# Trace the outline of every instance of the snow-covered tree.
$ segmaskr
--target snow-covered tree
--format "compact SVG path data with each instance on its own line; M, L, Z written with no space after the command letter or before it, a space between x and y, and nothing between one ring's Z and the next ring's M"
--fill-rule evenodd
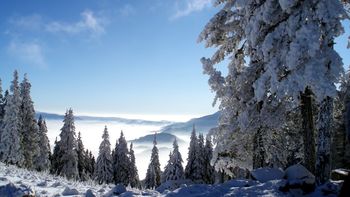
M123 131L121 131L120 137L117 143L116 144L113 159L114 180L116 184L121 183L125 185L126 187L129 183L129 171L130 161L128 155L128 149L126 140L124 136Z
M50 156L51 154L50 149L50 145L49 140L47 136L47 132L48 132L45 119L44 121L42 117L40 114L38 122L39 132L39 144L38 142L39 148L39 154L36 158L35 164L36 170L41 171L45 171L49 169L51 164L50 161Z
M4 112L4 98L2 86L2 81L0 77L0 136L1 136L2 120L3 120Z
M20 92L22 100L20 113L21 117L22 125L21 131L22 139L22 145L24 157L24 166L29 169L36 169L35 162L36 158L40 155L39 143L39 128L37 122L35 118L35 114L34 105L30 93L31 85L28 79L26 73L20 87Z
M2 124L5 111L4 110L5 105L4 104L5 101L3 93L2 85L2 81L0 78L0 136L1 138L2 128Z
M106 125L103 133L102 138L103 139L99 147L99 154L97 158L95 174L95 178L98 183L100 184L107 183L107 184L112 182L113 178L112 162L111 149L110 145L109 136L107 128L107 126Z
M332 136L332 169L339 168L350 168L350 144L348 139L350 139L349 136L350 121L349 117L350 113L350 82L349 71L342 78L340 85L338 96L335 100L334 113L334 128Z
M203 181L207 184L213 184L214 182L214 169L210 162L212 158L213 153L213 149L210 135L207 135L206 137L205 146L203 152L204 152L203 157L204 165L204 172Z
M168 162L166 166L162 176L163 176L162 179L163 182L171 180L182 180L185 178L184 171L182 164L183 160L182 159L181 153L179 151L177 140L175 139L173 143L173 152L168 156L170 157Z
M204 182L205 172L206 168L205 170L205 146L204 137L202 133L201 132L198 136L198 147L196 155L196 159L198 163L198 179L194 182L202 183Z
M64 176L69 179L78 179L79 177L78 166L77 145L75 130L74 119L73 110L69 109L66 113L63 121L64 123L63 127L61 129L59 145L59 150L62 154L63 155L59 158L59 162L62 166L62 170L58 173L62 176Z
M18 73L16 70L14 73L14 78L11 84L11 88L10 89L12 94L8 95L6 99L7 103L5 107L5 112L3 120L3 128L1 134L0 141L1 139L0 146L0 157L2 161L8 164L14 164L18 166L23 166L24 161L23 150L21 146L22 139L21 132L22 124L20 112L21 102L20 91L18 83Z
M193 125L193 128L190 139L190 143L187 161L187 164L185 168L185 175L186 179L189 179L193 181L197 181L201 179L200 172L200 166L198 158L199 149L197 136L196 134L195 125Z
M237 165L236 161L241 159L240 153L244 152L251 153L252 147L242 147L237 143L237 139L242 144L250 144L255 133L260 130L270 129L281 130L284 125L286 114L300 106L302 115L304 132L304 150L306 167L313 171L315 163L315 138L313 134L314 130L318 129L317 150L317 177L328 177L329 172L330 150L329 135L332 122L332 99L336 94L335 84L342 70L341 59L333 48L334 38L340 35L343 31L341 20L345 18L346 14L339 0L315 0L309 1L269 0L265 1L253 0L245 1L219 0L215 2L223 7L208 24L200 36L200 41L206 40L207 47L215 46L218 50L211 58L202 60L205 72L210 76L209 83L220 102L220 107L222 114L219 126L216 130L216 142L219 142L214 153L214 159L218 168L224 169L228 173L232 172L231 168ZM228 73L225 77L213 65L229 58ZM315 99L315 103L319 108L316 122L312 119L313 115L310 111L313 105L311 96ZM245 64L246 59L250 62ZM249 136L244 136L245 132Z
M89 178L93 178L93 176L95 172L95 167L96 163L95 158L92 153L91 151L87 150L86 151L86 155L88 155L87 161L88 164L86 170L87 168L86 172L87 171L89 176L91 177ZM112 157L112 154L111 155Z
M155 134L153 143L153 147L151 156L150 163L147 170L145 181L145 188L150 189L157 188L161 183L161 174L159 158L159 152L157 147L156 134Z
M50 161L51 162L50 173L55 175L59 175L60 172L62 168L62 164L60 160L60 159L62 156L62 150L61 152L60 147L59 143L61 143L57 140L57 136L54 143L54 147L53 152Z
M129 183L131 187L135 188L139 188L140 186L140 184L138 172L136 165L135 156L133 148L133 143L131 143L130 146L129 155L130 159L129 174Z
M85 181L88 179L88 174L87 176L86 170L88 163L88 158L86 154L85 153L84 146L82 141L81 132L78 132L77 145L77 150L76 148L77 153L78 163L78 168L79 176L80 180Z

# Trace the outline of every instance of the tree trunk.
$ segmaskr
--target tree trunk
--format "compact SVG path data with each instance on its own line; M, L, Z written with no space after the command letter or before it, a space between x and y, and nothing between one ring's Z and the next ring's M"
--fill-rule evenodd
M265 153L263 139L263 129L261 128L260 127L257 131L257 132L254 137L254 142L253 149L254 147L253 154L253 169L254 169L266 166L265 165Z
M312 173L314 174L315 172L315 163L316 159L315 146L314 125L312 106L312 92L307 88L306 88L305 92L301 94L301 103L302 125L303 134L304 148L304 164L307 169Z
M318 118L317 124L318 132L317 154L316 171L316 179L318 184L323 184L329 179L331 170L331 130L333 126L333 98L328 97L321 103Z

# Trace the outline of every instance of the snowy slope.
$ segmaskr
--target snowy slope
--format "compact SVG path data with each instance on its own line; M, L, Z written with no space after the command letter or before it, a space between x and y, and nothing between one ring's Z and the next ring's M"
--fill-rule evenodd
M209 115L197 118L192 119L186 122L180 123L176 123L165 126L159 131L165 133L178 134L190 134L194 124L197 132L206 134L210 129L218 125L219 118L220 116L220 112L216 112L216 113Z
M92 182L81 182L69 181L63 178L53 176L48 174L29 171L12 166L6 166L2 163L0 163L0 196L3 197L21 196L17 190L18 195L14 195L10 189L14 187L19 190L28 190L35 192L35 196L87 196L87 191L92 193L97 196L104 196L109 197L118 195L112 195L113 191L120 191L113 184L107 185L97 185ZM279 191L279 187L284 184L287 180L273 180L262 183L253 180L237 179L221 184L213 185L197 184L189 186L182 184L181 187L173 191L166 190L162 193L151 190L138 190L129 188L119 196L123 197L130 196L143 196L166 197L180 197L203 196L209 197L230 196L292 196L293 192L284 193ZM335 194L323 195L322 190L327 189L326 186L321 186L313 193L306 196L336 196ZM336 183L331 185L337 187ZM300 197L304 195L296 195Z
M184 141L174 135L167 133L157 133L156 139L157 137L157 143L171 143L174 141L175 137L179 143L184 143ZM147 135L134 140L129 141L129 142L133 142L134 144L141 143L147 143L152 144L154 139L154 134L149 134L151 135Z

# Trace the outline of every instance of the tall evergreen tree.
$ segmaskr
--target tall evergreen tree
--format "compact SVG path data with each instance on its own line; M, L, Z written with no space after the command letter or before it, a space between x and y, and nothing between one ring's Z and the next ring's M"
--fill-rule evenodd
M11 88L10 89L12 94L8 95L6 99L7 103L5 107L5 112L3 122L3 129L1 133L0 152L0 157L2 161L8 164L14 164L18 166L23 166L24 161L23 150L21 146L22 138L21 134L22 122L20 118L21 117L20 112L21 102L20 91L18 83L18 73L16 70L14 73L14 78L11 84Z
M81 134L82 133L78 132L77 145L77 152L78 164L78 168L79 176L80 180L85 181L89 178L88 177L86 173L86 169L88 164L88 156L85 154L84 147L82 140Z
M62 127L60 135L59 148L62 153L62 157L60 158L59 159L62 166L62 170L58 173L62 176L64 176L69 179L78 179L79 177L78 167L77 144L76 140L73 110L69 109L66 113L63 121L64 123L63 127Z
M95 173L95 169L96 163L95 158L92 153L91 151L87 150L86 151L86 155L88 155L87 162L88 163L87 167L87 171L90 178L93 178L93 176ZM111 157L112 159L112 154Z
M35 118L35 114L34 105L30 93L31 85L28 79L26 73L23 80L21 84L21 88L20 92L22 100L21 107L21 113L20 111L21 116L22 126L21 130L22 140L23 151L25 160L24 166L29 169L35 169L35 159L39 156L40 152L39 145L39 130L37 122Z
M60 148L60 141L57 140L57 136L54 143L54 147L50 162L51 162L50 173L58 176L62 169L62 164L60 160L60 157L61 159L63 153L62 152Z
M280 131L284 125L286 115L300 107L304 137L304 163L309 170L315 173L315 163L317 180L321 183L329 178L330 146L330 131L332 123L332 101L336 93L335 84L343 70L341 59L334 49L334 39L344 32L341 21L348 16L339 0L298 1L276 0L259 1L261 0L243 1L222 0L217 2L222 8L206 26L199 39L206 42L207 47L215 46L217 50L211 58L202 60L205 73L210 76L209 83L211 87L216 93L216 99L219 99L222 114L215 138L218 142L214 152L214 159L217 165L216 169L222 169L232 177L232 166L252 167L252 137L259 129L264 128ZM226 59L230 59L226 77L215 66ZM312 114L312 106L317 106L319 114ZM317 144L314 133L318 129ZM299 20L305 17L309 20ZM315 122L314 116L318 117Z
M121 131L120 137L117 144L116 145L113 160L114 180L116 184L121 183L125 185L126 187L129 183L129 171L130 161L128 155L128 150L127 143L124 136L123 132Z
M0 136L1 136L2 120L3 120L4 112L4 98L2 86L2 81L0 78Z
M199 174L199 164L197 159L197 155L199 151L198 148L198 141L195 128L195 125L193 125L193 128L190 139L190 143L187 161L187 164L185 170L185 175L186 179L189 179L193 181L200 179Z
M134 188L138 188L140 187L140 183L139 179L138 170L137 171L135 156L133 148L133 143L131 143L130 146L129 155L130 159L129 174L129 182L130 186Z
M198 175L194 176L197 177L197 181L196 179L195 182L202 183L204 182L205 173L205 149L204 138L203 134L199 134L198 139L198 146L196 155L196 159L198 164Z
M106 125L103 133L102 138L103 139L99 147L99 154L97 158L95 176L96 181L100 184L107 183L107 184L112 182L113 178L112 160L110 143L109 138L108 130Z
M203 161L204 159L204 175L203 179L206 184L213 184L214 182L214 167L210 164L212 158L213 152L213 148L210 135L208 134L207 133L206 140L204 150Z
M35 166L38 171L44 171L50 169L50 164L51 166L50 159L50 154L51 156L50 149L50 145L49 140L47 136L47 130L46 121L44 120L43 119L41 115L40 114L38 122L39 132L39 155L36 159Z
M150 163L147 170L145 181L145 188L150 189L157 188L161 183L161 174L159 158L159 152L157 146L156 134L155 134L153 143L153 147L151 156Z
M183 160L182 159L181 152L180 154L179 149L176 138L173 143L173 151L170 155L170 157L167 165L164 171L163 175L163 179L164 181L173 180L182 180L185 178L184 174L184 170L182 164Z
M4 106L5 108L4 102L5 100L4 99L2 87L2 82L0 78L0 136L1 138L2 129L2 125L4 114Z

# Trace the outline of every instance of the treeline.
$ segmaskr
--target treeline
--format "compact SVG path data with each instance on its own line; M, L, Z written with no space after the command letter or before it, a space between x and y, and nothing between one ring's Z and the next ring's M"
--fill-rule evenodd
M49 140L47 136L47 131L46 122L41 115L37 121L35 115L34 105L30 95L31 84L25 74L22 83L18 83L18 72L15 71L10 91L6 90L4 96L2 92L0 79L0 159L3 163L14 165L32 170L43 171L47 171L54 175L62 176L69 179L82 181L93 180L100 184L107 184L111 183L120 184L137 188L143 188L154 189L168 181L178 181L189 180L196 183L206 183L210 184L214 182L214 170L210 163L213 152L210 136L207 136L206 141L201 133L197 136L194 125L192 133L187 164L185 170L182 166L183 161L176 138L173 144L173 150L169 155L169 161L162 172L159 160L159 152L157 147L156 134L154 139L152 152L150 161L144 181L140 181L135 160L136 160L132 142L129 147L122 131L119 138L116 142L114 149L112 150L107 126L105 126L102 136L102 141L99 147L99 152L96 161L91 151L84 148L81 133L76 136L74 116L72 109L67 110L64 117L63 124L59 138L55 140L52 155L51 153Z
M10 91L6 90L3 96L0 79L0 160L7 164L11 164L33 170L44 171L50 169L50 148L45 120L41 117L36 121L34 106L30 94L31 85L28 80L27 76L25 74L23 81L19 84L18 72L14 71L14 80L11 83Z

